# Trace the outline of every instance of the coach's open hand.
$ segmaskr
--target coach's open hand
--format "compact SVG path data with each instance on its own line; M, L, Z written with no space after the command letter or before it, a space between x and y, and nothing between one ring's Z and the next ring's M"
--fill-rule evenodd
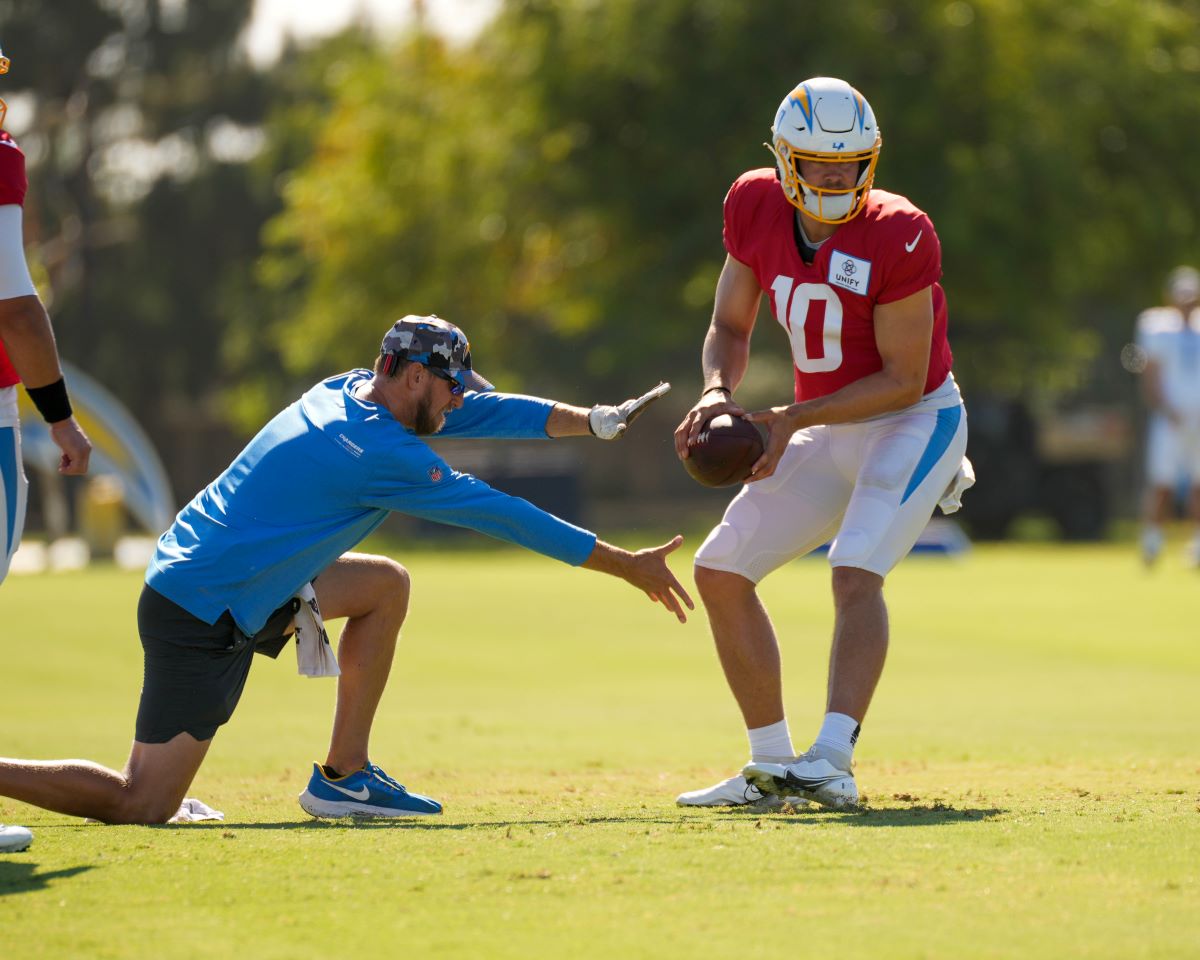
M679 535L661 546L630 552L597 539L593 553L581 566L620 577L635 587L644 591L651 600L662 603L683 624L687 619L683 607L694 611L694 603L667 565L666 556L682 545L683 537Z

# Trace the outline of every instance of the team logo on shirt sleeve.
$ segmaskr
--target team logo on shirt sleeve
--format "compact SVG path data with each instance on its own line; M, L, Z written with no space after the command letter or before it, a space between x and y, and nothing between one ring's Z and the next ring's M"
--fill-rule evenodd
M428 473L429 478L432 482L437 483L443 479L443 472L440 465L435 464L429 468Z
M831 285L839 287L863 296L868 294L871 265L871 261L849 255L835 249L831 256L827 281Z

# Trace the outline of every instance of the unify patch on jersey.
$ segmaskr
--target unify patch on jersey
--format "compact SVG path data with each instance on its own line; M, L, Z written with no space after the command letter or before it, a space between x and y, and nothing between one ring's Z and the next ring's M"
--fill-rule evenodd
M855 257L834 249L831 256L827 283L847 290L865 297L868 292L871 267L871 261Z

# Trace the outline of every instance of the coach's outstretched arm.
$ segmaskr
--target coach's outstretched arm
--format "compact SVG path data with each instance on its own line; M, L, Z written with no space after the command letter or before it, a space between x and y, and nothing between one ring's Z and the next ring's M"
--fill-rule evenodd
M597 539L592 553L581 567L617 576L646 593L651 600L662 603L682 623L686 622L685 605L688 610L695 610L693 601L667 565L666 557L683 543L683 537L678 535L670 541L657 547L631 552Z
M546 434L553 438L591 435L604 440L619 439L633 422L653 403L670 391L670 383L661 382L641 396L629 399L618 405L599 404L587 409L558 402L551 412L546 424Z

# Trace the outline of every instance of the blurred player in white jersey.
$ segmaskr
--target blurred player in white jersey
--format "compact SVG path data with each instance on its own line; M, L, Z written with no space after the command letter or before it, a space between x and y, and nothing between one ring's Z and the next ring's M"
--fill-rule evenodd
M24 523L27 483L22 466L16 385L22 382L35 405L50 425L51 436L62 452L60 473L76 475L86 473L91 446L72 415L50 323L30 277L23 249L22 214L26 185L24 154L3 127L7 107L0 99L0 583L5 579L12 556L19 544ZM32 837L26 828L0 824L0 852L25 849ZM9 61L0 51L0 75L8 73Z
M1195 527L1186 551L1189 564L1200 567L1200 272L1189 266L1180 266L1168 275L1166 292L1170 305L1145 310L1137 320L1137 342L1145 358L1143 394L1149 413L1146 459L1146 484L1141 545L1143 558L1149 566L1157 560L1163 545L1163 523L1170 517L1179 486L1186 484L1188 492L1188 516Z
M791 347L797 402L748 415L769 428L767 445L749 480L696 555L695 579L706 607L720 660L748 731L752 762L737 776L677 798L683 806L733 806L792 796L834 807L854 806L859 796L851 765L854 746L884 664L888 641L883 579L910 550L938 503L965 481L966 416L951 370L939 241L930 218L904 197L871 188L882 141L872 109L862 94L840 79L818 77L799 84L780 104L771 130L775 167L748 171L732 185L724 204L725 262L702 355L704 391L675 432L677 454L684 459L706 422L718 415L746 413L732 397L746 371L752 330L764 293ZM833 539L830 554L835 617L825 717L811 748L796 758L784 712L779 651L773 626L757 594L757 582L788 562Z

